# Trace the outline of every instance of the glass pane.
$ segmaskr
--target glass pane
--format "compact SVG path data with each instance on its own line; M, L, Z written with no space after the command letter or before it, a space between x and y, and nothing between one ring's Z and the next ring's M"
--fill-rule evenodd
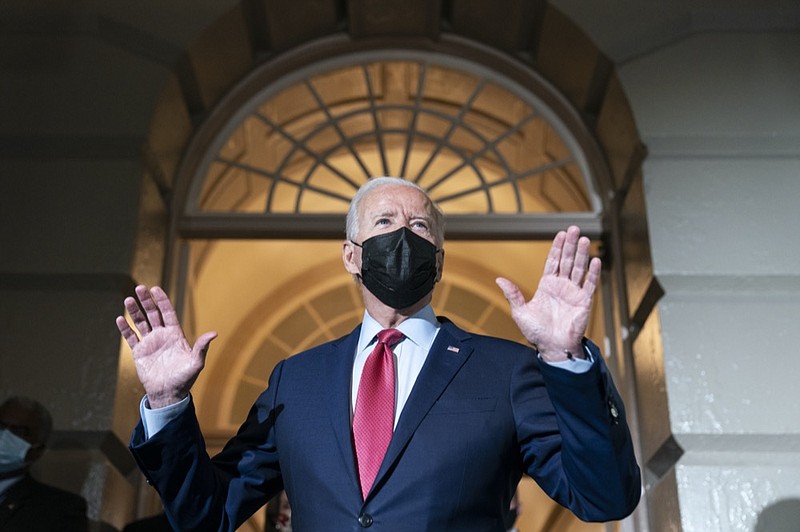
M590 195L580 158L572 151L575 140L562 138L557 132L567 129L547 120L534 95L518 93L520 88L502 85L504 80L446 66L432 60L358 62L344 67L324 68L255 104L251 113L239 118L239 124L229 124L227 137L217 139L218 151L205 167L195 202L200 212L295 213L342 213L359 184L376 175L396 175L419 183L442 201L442 209L451 214L508 213L538 213L558 211L588 211L591 207Z

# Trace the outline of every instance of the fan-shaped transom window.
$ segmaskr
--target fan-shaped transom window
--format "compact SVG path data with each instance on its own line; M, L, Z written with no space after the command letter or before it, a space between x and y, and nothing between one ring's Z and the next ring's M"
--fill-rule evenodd
M600 208L582 151L568 129L537 96L508 79L475 64L438 55L408 52L403 60L373 59L364 54L322 63L295 72L258 92L221 131L202 165L203 178L195 180L185 210L195 215L226 213L256 215L299 213L344 213L355 190L372 175L397 175L425 187L448 215L471 214L536 214L558 212L597 212Z

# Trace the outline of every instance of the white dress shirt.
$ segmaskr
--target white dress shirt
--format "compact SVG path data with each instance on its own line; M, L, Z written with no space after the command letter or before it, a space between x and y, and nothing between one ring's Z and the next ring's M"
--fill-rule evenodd
M392 348L394 354L396 379L395 398L395 427L405 404L415 383L439 330L439 324L431 307L428 305L404 321L396 328L406 336ZM377 334L384 328L365 311L353 366L351 385L351 417L354 410L361 376L366 360L374 348L377 341Z

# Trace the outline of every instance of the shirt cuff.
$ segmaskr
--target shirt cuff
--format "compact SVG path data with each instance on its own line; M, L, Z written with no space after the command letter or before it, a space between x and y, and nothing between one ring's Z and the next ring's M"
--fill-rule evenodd
M140 414L142 421L146 440L154 436L161 430L171 421L176 418L188 407L190 399L188 396L182 400L169 406L154 409L150 408L146 394L140 402Z
M536 353L540 361L554 367L559 368L578 374L588 372L591 368L594 362L594 358L585 342L583 348L587 359L573 358L562 361L549 362L543 359L540 354Z

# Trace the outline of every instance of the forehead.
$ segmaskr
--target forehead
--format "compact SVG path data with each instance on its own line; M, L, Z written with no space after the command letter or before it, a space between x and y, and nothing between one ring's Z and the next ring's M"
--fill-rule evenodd
M432 209L431 202L423 192L415 188L401 185L387 185L371 191L364 199L361 215L366 217L384 214L400 213L411 216L430 216Z

